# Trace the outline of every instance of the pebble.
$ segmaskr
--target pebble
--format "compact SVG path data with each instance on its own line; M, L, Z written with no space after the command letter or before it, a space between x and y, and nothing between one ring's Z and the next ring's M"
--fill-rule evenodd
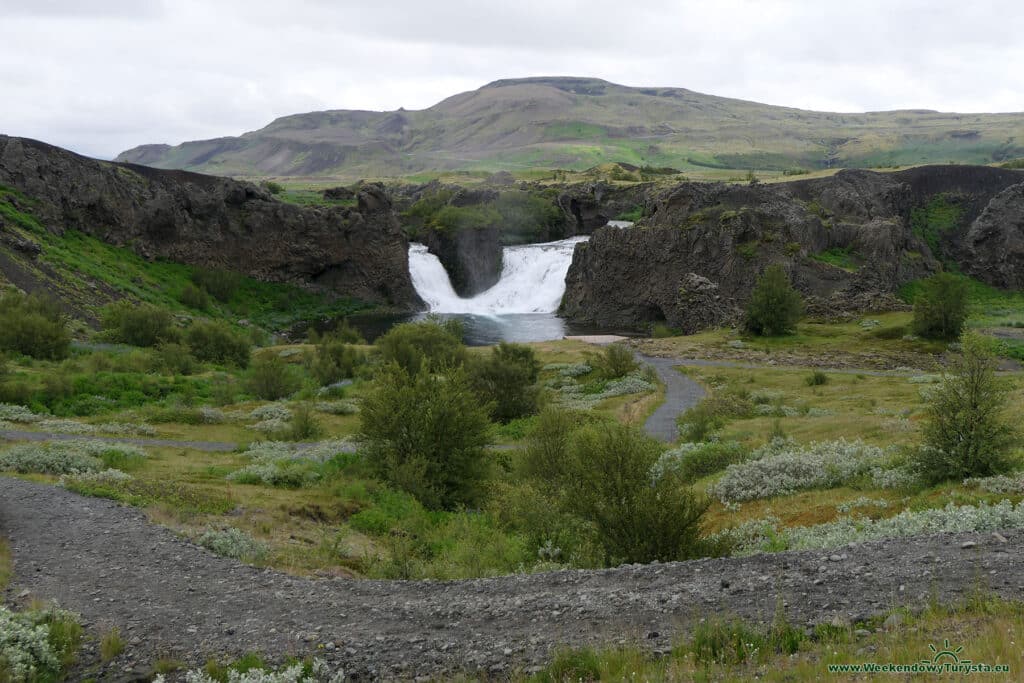
M960 544L961 549L968 549L973 548L977 546L977 543L974 541L965 541Z

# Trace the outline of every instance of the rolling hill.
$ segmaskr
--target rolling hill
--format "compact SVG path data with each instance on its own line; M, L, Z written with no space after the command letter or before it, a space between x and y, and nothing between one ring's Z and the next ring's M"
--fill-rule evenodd
M793 168L873 167L941 162L988 163L1024 156L1024 113L962 114L917 110L859 113L814 112L707 95L680 88L633 88L589 78L542 77L496 81L472 92L457 94L425 110L383 112L336 110L292 115L277 119L264 128L235 137L187 142L176 146L144 145L121 153L116 160L164 168L184 169L222 175L372 177L408 175L431 170L466 170L487 171L545 168L581 169L608 162L680 168L782 170Z

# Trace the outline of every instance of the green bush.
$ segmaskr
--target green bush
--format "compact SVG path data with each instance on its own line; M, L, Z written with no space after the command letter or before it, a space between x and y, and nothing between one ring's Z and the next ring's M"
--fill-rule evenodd
M175 343L164 343L157 347L155 354L155 361L159 368L173 375L192 375L197 369L197 362L187 346Z
M827 374L819 370L814 370L805 379L806 384L811 387L824 385L828 383L829 379Z
M473 385L483 402L492 405L491 418L504 423L536 413L538 407L539 389L537 383L540 367L532 348L525 345L502 342L485 358L475 357L469 367Z
M178 341L179 335L174 326L173 316L168 310L147 304L139 304L124 299L106 306L101 310L100 323L106 339L139 347L154 347L162 343Z
M331 337L325 337L317 347L313 355L309 360L309 370L321 385L327 385L346 379L355 377L358 369L367 363L367 357L365 352L349 344Z
M586 353L587 361L604 379L615 379L625 376L637 368L638 364L631 349L620 343L608 344L600 353Z
M323 427L308 404L303 403L293 409L293 415L288 427L287 438L292 441L311 441L316 439L323 435Z
M229 302L242 283L242 276L234 272L220 269L200 268L194 271L191 280L199 287L203 289L220 302L225 303Z
M953 341L959 338L963 330L967 317L968 290L966 282L961 278L949 273L939 273L920 282L914 301L914 313L912 325L915 334L927 339Z
M232 329L228 324L221 321L196 321L186 330L185 339L193 355L201 361L235 365L242 368L248 367L250 360L250 340L244 335Z
M996 375L996 359L986 346L985 341L975 336L970 336L964 342L962 354L952 362L951 373L927 395L927 419L923 427L924 445L915 455L915 465L922 479L932 484L948 481L961 481L966 478L991 476L1009 471L1014 464L1009 451L1014 442L1014 431L1005 416L1010 388L1005 380Z
M446 205L434 214L430 224L435 229L442 232L453 234L466 230L473 230L480 229L501 224L502 218L500 213L491 206L469 206L461 207L450 205Z
M593 525L598 543L604 549L605 565L681 560L703 555L708 550L701 537L701 521L709 502L698 497L674 473L668 472L652 481L651 471L661 454L661 445L632 427L615 423L603 423L582 428L573 435L568 448L570 480L566 484L568 494L565 503L572 512Z
M363 401L361 436L366 445L365 456L379 477L415 496L425 507L450 509L477 502L487 470L486 447L490 429L488 409L472 390L468 376L462 368L449 368L435 374L423 369L413 375L396 363L389 363L378 375L375 388Z
M261 399L271 401L288 397L297 392L301 387L302 382L295 369L275 355L261 357L254 361L247 374L246 381L246 388L248 392Z
M462 332L461 325L456 319L442 322L428 319L424 321L397 325L376 340L376 345L384 363L395 362L410 375L417 375L423 367L430 372L461 364L466 360L466 350L462 342Z
M210 298L207 292L203 289L189 282L182 290L178 298L179 302L188 307L196 310L205 311L210 307Z
M758 280L754 288L746 310L745 327L748 332L761 336L777 336L792 333L803 312L803 303L800 294L792 287L789 277L781 265L770 265Z
M11 288L0 295L0 351L11 351L35 358L54 360L67 357L69 353L71 336L66 324L66 319L58 304L51 300L34 295L27 296Z

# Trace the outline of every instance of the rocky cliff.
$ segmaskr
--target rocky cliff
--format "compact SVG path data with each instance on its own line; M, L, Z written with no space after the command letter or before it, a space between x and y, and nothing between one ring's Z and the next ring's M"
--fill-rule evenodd
M825 178L767 185L684 183L648 199L648 218L632 229L599 228L588 243L577 245L561 310L569 319L606 326L641 328L658 321L687 332L736 320L759 274L771 263L780 263L787 269L796 287L807 297L811 313L824 314L885 309L900 305L893 295L902 284L937 271L942 260L954 262L983 281L1000 286L1021 286L1024 245L1021 215L1024 174L985 167L941 166L891 173L850 170Z
M409 278L406 241L387 196L380 186L366 185L359 190L357 208L304 208L280 202L255 185L223 178L180 171L162 171L143 166L95 161L34 140L0 136L0 184L16 189L33 201L33 214L54 234L74 229L120 246L129 246L142 256L237 271L260 279L291 283L332 294L401 307L421 305Z

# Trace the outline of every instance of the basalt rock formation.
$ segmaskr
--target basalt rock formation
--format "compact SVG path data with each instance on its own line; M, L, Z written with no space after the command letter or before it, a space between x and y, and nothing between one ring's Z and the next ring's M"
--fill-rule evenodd
M363 185L358 194L358 207L305 208L283 203L254 184L182 171L166 171L133 164L100 162L33 140L0 136L0 184L16 189L33 201L32 212L53 234L75 229L116 245L130 247L145 258L162 258L189 264L228 269L269 281L288 282L327 293L406 308L420 305L408 273L408 245L388 197L380 185Z
M957 264L982 281L1004 287L1021 287L1024 280L1024 218L1024 173L987 167L935 166L890 173L846 169L831 177L767 185L760 184L684 183L648 199L647 217L634 229L598 228L589 242L576 247L561 311L570 319L604 326L641 328L660 322L687 332L735 320L760 273L771 263L782 264L805 297L811 314L829 315L891 309L902 305L894 296L900 285L938 271L943 260Z

